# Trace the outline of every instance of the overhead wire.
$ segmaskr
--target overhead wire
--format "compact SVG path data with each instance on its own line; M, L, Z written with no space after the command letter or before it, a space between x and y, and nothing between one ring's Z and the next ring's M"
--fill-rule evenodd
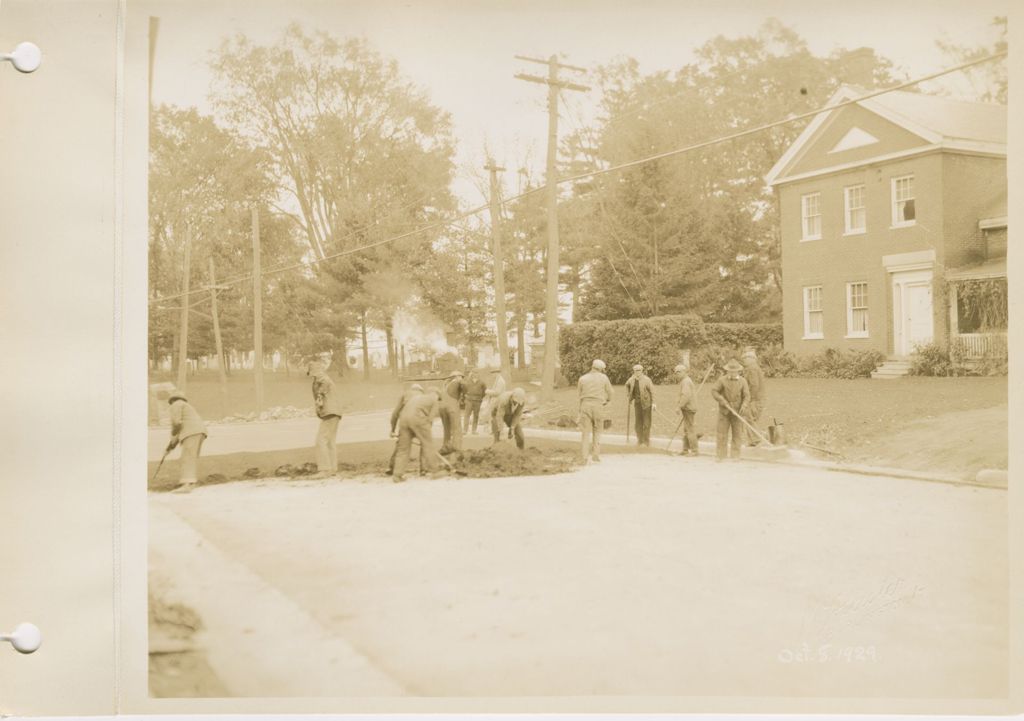
M555 179L555 185L571 183L635 167L756 134L767 130L803 120L885 94L920 84L924 82L1007 56L1008 51L1001 51L885 88L869 92L854 98L818 108L750 128L631 161L570 176ZM436 221L411 231L349 249L263 271L262 276L273 275L345 257L434 230L442 229L469 218L489 209L489 202L473 207L450 218ZM503 201L511 203L547 189L546 184L526 190ZM156 297L150 300L151 304L206 291L202 288L188 292ZM251 279L251 273L246 276L236 278L226 285Z

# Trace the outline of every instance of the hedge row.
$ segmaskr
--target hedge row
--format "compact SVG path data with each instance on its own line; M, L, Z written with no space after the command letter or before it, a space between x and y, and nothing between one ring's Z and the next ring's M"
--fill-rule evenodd
M782 343L782 327L778 324L704 323L697 315L672 315L641 319L578 322L566 327L560 333L561 370L570 383L575 383L581 375L587 372L596 357L606 361L608 376L613 383L623 383L631 373L633 364L640 363L655 383L670 380L674 368L682 358L681 349L688 349L694 352L705 347L726 348L731 357L746 344L760 348ZM691 356L691 365L695 366L696 356Z

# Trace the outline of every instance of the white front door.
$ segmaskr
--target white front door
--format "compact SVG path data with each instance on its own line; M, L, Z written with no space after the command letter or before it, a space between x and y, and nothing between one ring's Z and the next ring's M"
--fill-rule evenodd
M934 336L934 320L931 271L914 271L893 274L893 307L894 351L897 355L906 356L913 353L915 346L930 343Z

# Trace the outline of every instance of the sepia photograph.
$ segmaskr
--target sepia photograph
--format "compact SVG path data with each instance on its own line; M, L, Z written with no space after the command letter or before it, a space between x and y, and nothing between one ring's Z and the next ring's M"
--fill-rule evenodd
M147 36L148 334L129 337L131 358L147 357L146 593L148 697L159 699L637 698L992 700L1010 696L1010 575L1008 483L1008 2L897 3L561 0L272 2L130 0L127 18Z

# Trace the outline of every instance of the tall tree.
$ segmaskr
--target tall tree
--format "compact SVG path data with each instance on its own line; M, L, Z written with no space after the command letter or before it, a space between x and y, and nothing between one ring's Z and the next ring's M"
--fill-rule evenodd
M581 277L579 318L615 318L695 311L710 321L767 320L778 318L781 277L778 224L773 198L762 178L802 128L796 122L746 138L600 176L578 186L571 201L581 233L595 249L591 260L578 262ZM620 61L597 71L603 105L596 129L580 129L565 145L574 173L584 173L712 139L819 107L857 68L861 82L884 82L890 78L890 63L861 51L840 51L826 58L814 56L800 37L776 21L768 21L755 35L735 38L716 37L696 51L696 61L673 72L642 75L635 60Z
M256 45L242 34L225 41L212 62L215 79L212 97L220 117L264 150L280 183L276 210L295 224L308 244L309 253L315 260L355 250L435 221L455 205L448 188L453 175L454 144L448 115L431 104L425 93L403 78L396 63L379 55L363 39L337 39L322 31L307 33L293 23L274 46ZM333 258L313 271L333 277L332 302L348 306L362 319L376 291L364 284L380 277L404 275L429 255L435 235L423 233L402 241L375 246L372 250Z

